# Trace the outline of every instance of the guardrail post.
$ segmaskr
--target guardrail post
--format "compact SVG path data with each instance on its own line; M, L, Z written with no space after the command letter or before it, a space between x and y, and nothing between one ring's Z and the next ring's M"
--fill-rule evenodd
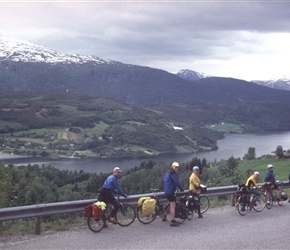
M40 235L41 233L41 217L39 216L37 217L35 217L35 233L36 235Z
M232 194L232 206L235 206L236 204L236 194Z

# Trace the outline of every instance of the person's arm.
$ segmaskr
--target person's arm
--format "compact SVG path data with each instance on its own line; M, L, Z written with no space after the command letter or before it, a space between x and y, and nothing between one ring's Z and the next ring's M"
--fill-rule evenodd
M248 178L245 185L249 188L250 186L250 178ZM265 178L266 180L266 177Z
M253 180L253 185L258 189L260 189L260 187L256 182L255 178L253 178L252 182Z
M117 178L114 178L113 183L115 190L115 192L122 196L126 197L128 196L124 193L119 185L118 180L117 182Z
M177 188L178 187L181 191L185 191L184 190L182 187L178 177L177 174L172 174L171 177L174 182Z
M196 189L199 189L200 187L200 181L198 177L197 176L193 176L192 181L192 182Z

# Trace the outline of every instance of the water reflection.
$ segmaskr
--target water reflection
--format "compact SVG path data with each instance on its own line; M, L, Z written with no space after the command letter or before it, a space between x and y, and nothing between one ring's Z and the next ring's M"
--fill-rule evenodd
M255 147L256 151L256 156L260 156L264 154L269 154L275 151L278 145L282 146L285 149L290 149L290 132L280 132L282 133L260 134L233 134L227 135L225 139L219 140L217 142L219 150L215 151L185 154L165 154L154 158L138 159L58 159L46 159L35 157L23 157L8 155L8 156L0 153L0 160L6 164L10 164L19 165L31 163L31 164L46 165L50 165L60 169L66 169L79 171L83 170L86 172L104 173L111 172L114 167L118 166L123 169L132 168L136 166L139 166L142 161L152 160L156 162L162 162L169 163L174 161L183 162L187 162L196 157L202 159L204 158L208 161L212 161L231 158L231 156L238 157L243 157L247 152L249 147Z

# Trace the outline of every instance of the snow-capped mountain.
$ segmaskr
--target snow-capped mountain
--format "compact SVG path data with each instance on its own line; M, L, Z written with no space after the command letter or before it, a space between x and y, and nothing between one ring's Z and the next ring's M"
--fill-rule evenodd
M194 81L204 78L213 77L208 75L207 75L203 73L201 73L188 69L184 69L180 70L177 74L177 76L178 76L185 80Z
M0 35L0 61L8 60L17 62L21 61L22 62L41 62L53 64L59 63L66 64L72 64L70 63L81 64L91 62L98 64L110 64L119 63L111 60L105 60L95 56L84 56L76 54L66 54L57 52L49 49L43 46L40 46L27 41L14 39L9 37Z
M254 83L258 85L268 87L273 89L277 89L286 90L290 91L290 74L289 76L285 76L281 78L278 78L270 80L256 80L251 81L249 82ZM197 72L193 70L187 69L181 69L176 75L185 80L194 81L196 81L203 78L214 77L203 73L201 73Z
M263 80L265 81L260 80L256 80L252 81L254 83L259 85L264 86L275 89L287 90L290 91L290 75L288 76L283 76L282 78L278 78L270 80Z

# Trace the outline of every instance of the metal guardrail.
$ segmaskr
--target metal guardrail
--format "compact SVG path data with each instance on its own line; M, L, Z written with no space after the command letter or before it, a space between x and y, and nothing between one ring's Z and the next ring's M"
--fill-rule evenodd
M40 234L40 218L44 216L48 216L58 214L81 212L83 211L84 207L97 201L97 199L88 199L86 200L82 200L62 202L50 203L16 207L4 208L0 209L0 221L14 220L18 219L33 218L33 217L37 218L36 223L36 234ZM206 196L211 197L211 196L230 195L234 195L237 190L237 185L230 186L207 188ZM133 195L129 196L125 199L126 198L120 198L126 203L136 205L139 198L146 196L153 196L155 193L144 193L146 194ZM283 182L283 188L290 188L290 182ZM160 199L164 199L164 192L158 192ZM177 194L178 195L183 195L189 192L185 191Z

